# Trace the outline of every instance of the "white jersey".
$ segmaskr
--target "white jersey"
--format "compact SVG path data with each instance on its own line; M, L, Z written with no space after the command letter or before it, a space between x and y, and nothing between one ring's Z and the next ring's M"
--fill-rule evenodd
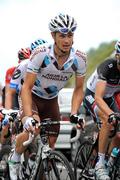
M57 96L59 91L63 88L74 73L78 76L84 76L86 72L86 58L85 54L80 52L81 51L76 51L72 48L68 59L63 65L61 69L59 69L58 63L56 58L55 57L53 49L54 48L53 45L50 45L46 43L47 44L44 44L35 49L32 55L31 54L31 59L26 63L24 65L20 64L20 66L16 69L21 71L21 75L22 73L27 71L28 72L37 74L37 78L33 87L32 92L38 96L42 98L49 99L53 98ZM25 72L21 77L24 79L25 75ZM12 85L13 83L13 78L11 81ZM17 86L20 87L20 86L21 85Z
M98 77L97 68L89 78L87 81L87 88L93 92L95 93L96 85L96 84L98 80Z

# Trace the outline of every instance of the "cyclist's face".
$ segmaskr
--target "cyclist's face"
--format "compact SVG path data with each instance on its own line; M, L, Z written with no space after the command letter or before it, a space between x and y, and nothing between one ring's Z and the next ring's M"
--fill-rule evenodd
M73 38L74 34L70 32L67 34L63 34L58 32L56 33L55 34L54 39L56 43L56 44L58 47L58 48L67 53L68 52L69 52L72 46L73 42Z

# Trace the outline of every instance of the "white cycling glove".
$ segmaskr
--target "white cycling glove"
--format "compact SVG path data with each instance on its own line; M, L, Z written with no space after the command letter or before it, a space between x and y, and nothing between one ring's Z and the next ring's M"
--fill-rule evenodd
M25 124L24 122L23 129L29 131L34 131L35 129L35 119L34 121L33 117L26 117Z

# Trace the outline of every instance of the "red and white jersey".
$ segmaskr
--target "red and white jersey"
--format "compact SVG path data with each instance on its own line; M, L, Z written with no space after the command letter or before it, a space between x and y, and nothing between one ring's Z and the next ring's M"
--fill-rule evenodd
M14 72L16 67L12 67L10 68L6 71L5 80L5 85L10 83L10 81Z

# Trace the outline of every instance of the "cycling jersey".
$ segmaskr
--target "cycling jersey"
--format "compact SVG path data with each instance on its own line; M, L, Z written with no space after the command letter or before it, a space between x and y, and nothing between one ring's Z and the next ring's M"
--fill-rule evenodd
M93 92L95 93L96 85L97 82L101 80L106 81L107 83L105 92L104 97L104 98L108 98L113 96L115 92L116 92L120 91L120 72L117 67L117 60L115 59L108 59L100 65L98 67L90 77L87 82L87 88Z
M28 60L22 61L18 66L14 72L14 73L10 82L10 88L16 89L17 92L20 92L21 91L21 87L24 81L25 74L26 72L29 59Z
M5 82L5 87L3 87L6 88L7 85L10 85L10 82L15 71L16 67L12 67L10 68L6 71ZM17 91L13 98L13 102L12 109L19 109L18 96L18 94ZM4 89L3 90L3 106L5 106L5 89Z
M16 67L12 67L10 68L6 71L5 80L5 84L9 84L11 79Z
M68 59L63 65L61 69L59 69L58 63L56 58L55 57L53 47L55 45L50 45L47 43L43 45L42 45L35 49L31 57L30 61L27 62L27 65L23 65L21 68L22 64L17 68L11 82L11 87L15 86L16 89L20 86L15 81L17 82L18 79L23 77L23 80L25 75L19 75L26 72L26 67L28 72L37 74L37 78L33 87L32 92L38 96L45 99L51 99L57 96L59 91L63 88L74 73L78 76L84 76L86 72L86 58L85 54L73 48L71 50L70 55ZM16 73L18 75L15 77Z

